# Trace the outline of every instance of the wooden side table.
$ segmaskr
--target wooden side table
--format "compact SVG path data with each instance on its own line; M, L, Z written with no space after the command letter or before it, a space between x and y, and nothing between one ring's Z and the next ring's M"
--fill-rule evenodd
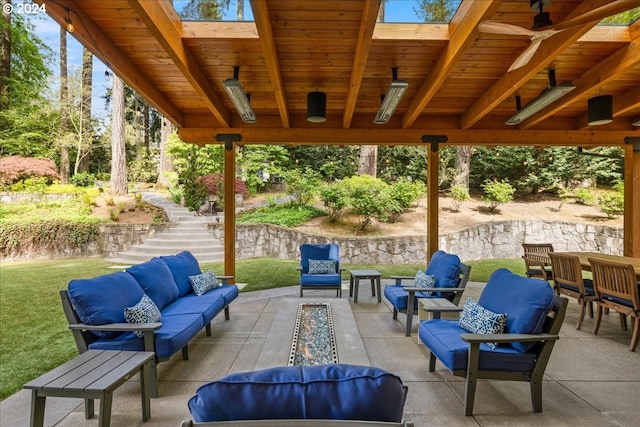
M376 296L376 287L377 289L377 295L378 303L382 302L381 301L381 273L376 270L349 270L350 274L350 296L353 296L354 300L354 303L357 303L359 283L360 279L369 279L371 283L372 296Z
M99 422L99 427L108 427L110 422L113 391L137 373L140 372L143 423L150 418L150 401L151 363L154 359L156 353L148 352L101 350L88 350L75 358L26 384L24 388L32 390L31 414L30 423L31 427L43 427L46 396L85 398L85 416L88 420L94 416L94 399L100 399Z

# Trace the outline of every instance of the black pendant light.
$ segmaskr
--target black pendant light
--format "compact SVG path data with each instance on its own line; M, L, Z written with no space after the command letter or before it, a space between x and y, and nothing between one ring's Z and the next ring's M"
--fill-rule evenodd
M601 95L596 97L595 97L588 100L588 124L592 126L606 124L613 122L613 99L612 95Z
M320 92L316 90L316 91L308 93L307 100L307 120L312 123L321 123L326 121L326 95L324 92Z

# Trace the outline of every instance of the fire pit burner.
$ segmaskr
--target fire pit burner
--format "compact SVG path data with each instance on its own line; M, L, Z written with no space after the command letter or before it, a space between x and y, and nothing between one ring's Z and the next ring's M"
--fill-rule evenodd
M338 363L337 349L330 304L328 303L300 303L298 309L288 366L312 366L333 363Z

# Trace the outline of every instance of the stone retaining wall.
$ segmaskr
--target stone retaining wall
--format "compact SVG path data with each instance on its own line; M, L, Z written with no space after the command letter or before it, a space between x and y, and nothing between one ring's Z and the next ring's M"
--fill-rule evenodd
M515 258L522 256L522 242L534 243L551 242L556 251L594 251L622 255L623 241L623 229L599 225L532 221L521 220L484 223L472 228L439 236L439 247L445 251L458 254L465 261L484 259ZM312 235L282 227L271 225L236 224L236 258L269 257L284 259L299 259L299 245L305 243L322 244L332 242L339 243L342 261L348 263L379 264L398 264L423 263L426 259L426 236L410 236L379 238L370 237L362 238L332 238ZM214 237L222 239L224 235L224 225L211 223L207 227Z
M99 235L98 240L79 248L71 248L65 243L55 244L53 249L33 248L27 252L18 254L14 253L6 254L2 254L2 259L11 260L54 259L116 256L118 252L128 250L132 245L143 243L146 239L154 236L171 224L104 224L99 226Z

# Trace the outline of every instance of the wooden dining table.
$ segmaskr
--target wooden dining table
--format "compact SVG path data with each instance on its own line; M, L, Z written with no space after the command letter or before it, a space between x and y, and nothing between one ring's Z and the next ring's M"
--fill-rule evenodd
M601 260L623 263L632 265L635 271L637 280L640 281L640 258L622 256L592 252L561 252L564 254L573 255L578 257L580 261L583 270L591 271L591 266L588 260L589 258L593 258Z

